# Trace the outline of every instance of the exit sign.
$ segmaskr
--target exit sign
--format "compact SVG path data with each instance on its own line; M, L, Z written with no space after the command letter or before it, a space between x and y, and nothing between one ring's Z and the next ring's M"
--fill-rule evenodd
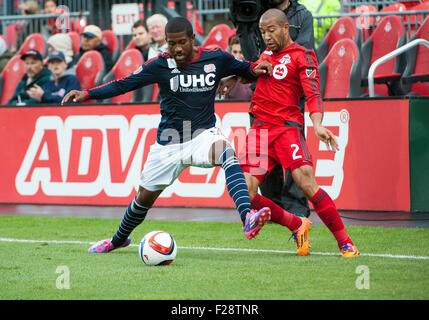
M117 35L128 35L132 34L132 27L135 22L139 20L139 7L137 3L133 3L129 4L114 4L111 11L112 15L112 24L113 32Z

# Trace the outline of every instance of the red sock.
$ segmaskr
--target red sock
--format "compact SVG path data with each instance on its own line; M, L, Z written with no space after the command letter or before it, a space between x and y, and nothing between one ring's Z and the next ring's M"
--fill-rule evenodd
M309 199L312 203L316 212L322 221L328 228L332 233L339 244L341 243L345 244L349 243L353 244L350 238L333 201L327 193L323 189L319 188L315 195L310 199Z
M293 214L288 212L279 206L269 199L263 196L256 194L256 195L251 202L251 208L254 209L259 210L265 207L269 207L271 210L271 221L272 221L288 228L293 232L300 227L301 223L301 219Z

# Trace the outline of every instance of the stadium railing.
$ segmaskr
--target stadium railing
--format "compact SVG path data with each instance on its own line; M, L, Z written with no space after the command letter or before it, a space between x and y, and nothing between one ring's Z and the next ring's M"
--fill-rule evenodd
M374 86L374 74L376 69L383 63L407 51L416 46L421 44L424 45L429 48L429 41L422 39L416 39L412 41L389 53L382 57L378 59L370 66L368 74L368 82L369 96L371 97L375 97Z
M361 23L357 23L357 27L362 29L364 39L368 39L372 32L384 16L394 14L400 16L409 40L413 34L420 26L424 20L429 14L429 10L424 11L418 11L388 12L380 12L360 14L353 13L345 13L337 15L322 15L314 16L314 18L317 22L317 28L315 28L315 35L316 47L320 42L330 29L326 26L332 26L338 18L345 16L349 16L355 19L359 19Z
M388 5L389 5L400 2L403 3L416 3L418 2L423 3L423 1L415 0L343 0L339 2L341 2L341 6L342 12L346 13L351 11L356 8L363 5L372 5L379 9Z
M72 30L72 21L76 21L78 19L88 20L89 12L70 12L65 14L45 14L23 15L16 15L0 16L0 30L2 34L8 37L8 27L16 26L15 42L8 38L8 41L21 43L27 35L34 33L42 33L47 32L43 29L53 23L57 26L56 31L65 33ZM22 32L24 25L26 33ZM16 43L10 43L10 45L14 45Z

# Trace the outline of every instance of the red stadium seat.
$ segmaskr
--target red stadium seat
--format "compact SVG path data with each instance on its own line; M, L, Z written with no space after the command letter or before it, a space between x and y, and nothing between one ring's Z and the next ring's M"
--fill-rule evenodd
M80 83L82 90L90 89L99 85L102 83L102 80L105 73L105 67L103 59L100 53L95 50L90 50L92 51L85 52L79 60L76 65L75 72L76 70L76 76ZM88 101L86 102L90 103L93 101Z
M335 43L323 62L319 66L321 92L323 98L344 98L359 97L361 93L360 85L361 77L359 50L355 42L351 39L344 38Z
M5 31L5 36L8 41L9 46L12 47L16 45L18 34L22 26L22 23L13 23L15 24L10 24L6 26Z
M131 49L135 49L136 47L135 43L132 39L128 44L126 48L124 49L126 50Z
M107 83L111 81L120 79L129 76L141 66L142 66L143 62L142 56L139 50L135 49L128 49L123 52L116 63L113 67L111 71L104 77L103 82ZM122 103L133 102L133 91L112 98L111 101L113 103Z
M356 27L355 21L351 17L345 16L338 19L328 32L327 34L320 44L317 49L317 56L319 61L323 61L330 51L336 42L342 39L348 38L353 40L356 44L359 49L362 43L362 31Z
M429 96L429 50L425 45L420 45L415 47L407 52L407 66L402 77L402 88L405 93L415 93L420 95ZM429 41L429 15L410 41L417 39L424 39Z
M24 54L26 51L31 50L35 50L39 51L42 56L44 57L47 55L47 51L48 47L44 38L40 33L32 33L25 39L18 51L17 54L20 55Z
M113 31L111 30L103 30L102 33L102 37L101 41L107 46L109 50L112 55L112 59L115 63L119 56L120 52L119 45L117 37Z
M423 22L424 18L423 14L415 14L417 15L405 16L404 19L404 23L407 29L407 32L409 28L409 31L410 36L409 38L413 37L419 27ZM410 7L409 6L407 11L428 11L429 9L429 3L417 3L419 4Z
M218 24L211 29L204 42L201 47L205 47L209 45L217 45L223 49L221 50L226 50L228 46L229 36L231 32L231 28L228 25L224 24Z
M400 12L407 11L407 7L405 4L398 2L399 3L394 3L386 6L379 10L381 12Z
M0 105L6 104L12 97L15 91L18 84L22 79L25 73L24 62L20 57L21 56L16 55L8 61L8 63L0 75Z
M369 68L376 60L403 45L406 43L406 39L405 30L400 17L395 15L390 15L383 18L368 40L363 44L361 52L362 56L362 69L363 89L367 88L368 83L367 79ZM375 86L375 93L386 96L390 94L388 88L391 89L390 95L394 94L392 86L401 78L401 73L405 67L404 55L399 55L396 59L392 59L380 65L376 70L374 76L374 81L379 84Z
M80 37L78 33L74 31L71 31L67 33L70 37L72 42L72 49L75 56L79 51L80 49Z
M371 34L375 24L376 20L376 18L371 16L368 16L369 13L375 13L377 12L377 8L375 6L371 5L361 5L352 10L350 13L355 14L359 14L359 16L353 18L356 22L357 27L361 29L363 33L363 41L366 41L367 37L367 35Z

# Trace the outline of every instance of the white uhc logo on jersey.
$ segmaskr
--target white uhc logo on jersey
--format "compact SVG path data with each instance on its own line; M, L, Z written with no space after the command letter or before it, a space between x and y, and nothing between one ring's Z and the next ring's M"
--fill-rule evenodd
M193 74L191 75L187 74L183 74L177 75L170 79L170 88L173 92L177 92L179 89L179 92L200 92L209 91L213 89L215 84L215 80L216 74L214 73L207 73L205 74Z

